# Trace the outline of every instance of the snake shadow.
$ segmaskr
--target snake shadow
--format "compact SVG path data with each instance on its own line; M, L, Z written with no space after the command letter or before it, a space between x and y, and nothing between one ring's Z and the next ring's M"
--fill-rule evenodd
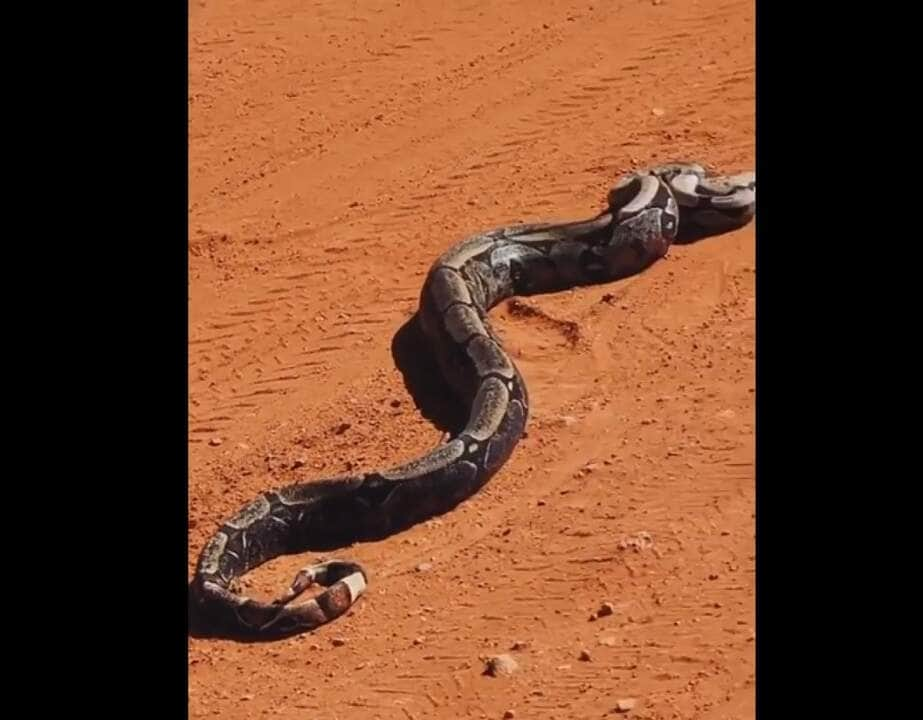
M694 223L684 222L681 218L676 238L673 241L672 245L687 245L697 243L703 240L728 234L735 232L752 221L755 216L755 210L747 209L739 213L734 221L726 228L717 228L701 226Z
M405 387L421 415L440 431L454 435L463 430L468 420L467 409L459 401L453 389L444 379L429 341L420 327L419 317L417 312L397 330L392 339L391 350L393 362L402 376Z
M297 632L264 635L248 633L232 627L227 627L206 616L200 609L199 605L194 601L192 593L193 582L188 584L187 613L187 636L194 639L223 640L237 643L250 644L276 643L280 641L301 634Z

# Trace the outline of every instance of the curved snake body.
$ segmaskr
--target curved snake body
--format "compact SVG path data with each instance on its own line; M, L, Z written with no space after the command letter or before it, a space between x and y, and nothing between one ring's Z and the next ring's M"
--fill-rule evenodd
M333 560L301 570L287 594L269 604L233 592L234 580L278 555L339 547L357 540L381 538L452 509L478 491L506 461L524 432L530 403L523 379L488 321L488 310L505 299L615 280L641 271L663 256L677 236L698 237L740 227L755 214L755 173L711 178L700 164L676 163L628 174L609 192L607 209L589 220L555 224L525 224L500 228L470 237L445 252L431 267L422 288L418 319L445 379L469 411L465 429L421 458L388 470L293 485L263 494L222 525L201 553L191 589L198 617L214 630L236 635L272 638L310 630L341 616L366 590L367 574L357 563ZM327 587L318 596L296 604L292 601L313 583Z

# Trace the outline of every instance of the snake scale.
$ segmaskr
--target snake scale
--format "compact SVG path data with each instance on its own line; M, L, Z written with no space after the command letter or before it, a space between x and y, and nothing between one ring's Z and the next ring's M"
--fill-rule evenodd
M469 413L464 429L423 456L391 469L298 484L263 493L232 518L224 522L202 550L190 588L192 608L199 622L216 632L252 638L274 638L309 631L343 615L367 589L366 571L354 562L332 560L302 569L285 595L267 604L236 592L237 578L279 555L341 547L359 540L379 539L450 510L479 490L509 458L525 429L530 401L525 383L488 321L488 311L503 300L617 280L642 271L667 253L671 244L732 230L749 222L755 213L756 172L714 177L697 163L671 163L626 174L608 193L606 209L591 219L566 223L522 224L499 228L466 238L439 257L428 272L420 296L418 322L446 382ZM292 602L315 583L325 588L319 595L298 603Z

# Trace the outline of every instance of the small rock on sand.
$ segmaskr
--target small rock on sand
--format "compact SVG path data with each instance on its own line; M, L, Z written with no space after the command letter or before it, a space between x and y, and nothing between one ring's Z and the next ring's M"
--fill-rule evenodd
M599 609L597 610L596 615L598 617L603 617L611 615L614 613L614 606L609 602L603 602Z
M486 663L485 674L495 677L511 675L519 669L519 665L513 657L507 654L501 654L488 659Z
M635 707L636 703L636 699L621 699L616 702L615 708L615 712L622 713L626 713L630 711Z

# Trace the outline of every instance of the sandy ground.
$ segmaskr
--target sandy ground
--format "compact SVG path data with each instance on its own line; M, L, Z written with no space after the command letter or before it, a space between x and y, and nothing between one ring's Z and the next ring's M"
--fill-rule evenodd
M754 4L752 0L378 2L371 0L192 0L190 7L190 388L189 569L216 524L262 490L293 481L405 461L440 441L440 431L419 412L391 358L392 337L414 311L424 273L437 254L465 235L516 221L577 219L597 212L612 181L635 166L679 157L700 160L725 172L754 167ZM312 634L268 645L189 639L189 710L192 718L504 718L616 718L619 700L635 699L629 718L754 718L754 399L755 233L752 227L671 251L666 260L628 281L525 300L537 313L514 313L502 305L491 315L529 385L533 409L527 437L483 492L450 514L392 538L335 553L363 561L373 574L370 592L348 616ZM313 555L279 559L251 575L251 593L274 596ZM484 656L511 651L521 668L511 677L482 676ZM592 622L589 616L606 601L615 612Z

